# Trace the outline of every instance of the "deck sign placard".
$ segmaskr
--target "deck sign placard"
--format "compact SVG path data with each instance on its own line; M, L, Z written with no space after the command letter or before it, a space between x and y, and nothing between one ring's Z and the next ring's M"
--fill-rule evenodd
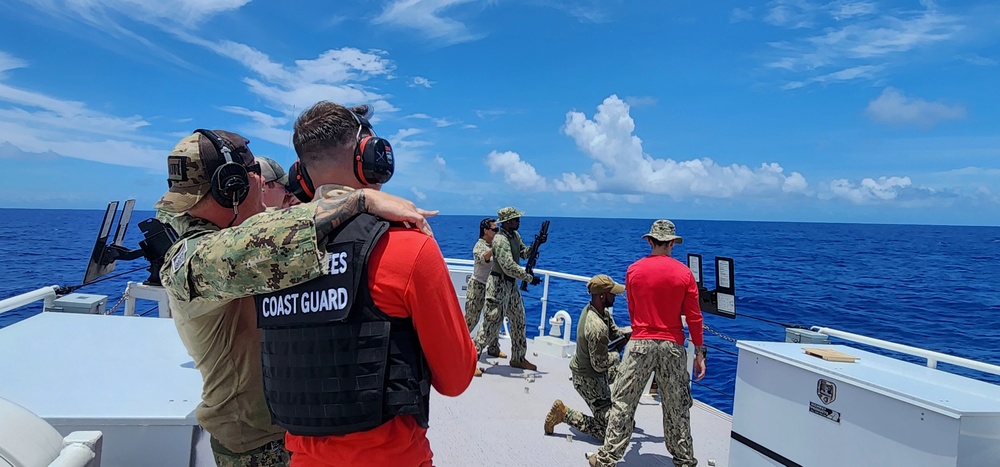
M836 400L836 384L830 381L823 379L819 379L817 383L817 395L819 399L823 404L828 405Z
M810 405L809 410L810 412L824 417L835 422L840 423L840 412L833 410L815 402L810 401Z
M836 384L830 380L820 379L817 382L817 387L816 392L817 396L822 403L828 405L836 400L837 391ZM840 412L831 409L815 402L810 401L809 412L822 416L835 422L840 423Z

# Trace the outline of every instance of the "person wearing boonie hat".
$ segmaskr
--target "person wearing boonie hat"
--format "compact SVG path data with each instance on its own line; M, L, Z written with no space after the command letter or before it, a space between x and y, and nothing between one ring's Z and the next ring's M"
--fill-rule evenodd
M617 283L608 275L601 274L592 277L586 286L592 299L584 308L579 319L577 331L577 349L570 362L573 386L591 410L593 417L568 407L560 400L555 401L545 419L544 430L545 434L552 434L556 425L563 422L599 440L603 440L607 426L607 417L612 405L612 399L610 385L614 383L619 362L619 352L609 350L609 341L628 334L627 330L617 327L611 314L616 296L625 291L625 286Z
M696 348L693 368L696 380L700 380L706 372L702 314L699 305L698 285L690 269L684 264L670 257L673 246L683 241L672 221L663 219L654 221L648 233L642 235L651 249L651 253L630 265L626 273L626 293L632 333L617 373L604 443L597 453L586 454L590 466L611 466L623 458L633 429L635 411L647 381L655 373L659 386L664 417L665 444L676 466L696 466L697 462L693 450L689 413L692 403L682 316L686 319L690 338Z
M181 140L167 156L168 190L155 205L159 218L166 218L181 236L166 253L160 275L176 330L203 379L202 401L194 412L199 424L209 434L212 451L218 466L238 466L285 467L290 459L284 444L286 430L273 423L265 400L261 360L261 336L253 294L272 292L330 274L330 263L322 246L338 225L365 212L399 221L420 222L425 216L408 201L373 190L365 190L287 209L266 211L262 199L261 167L248 147L249 141L234 132L199 130Z
M282 208L298 203L291 203L292 197L285 187L288 183L288 175L280 164L271 158L256 155L255 159L260 163L261 169L261 174L264 180L263 194L264 204L269 207Z
M510 322L511 344L510 367L533 371L537 370L537 366L526 360L526 334L525 313L521 293L517 286L517 280L523 280L534 285L540 283L542 277L529 274L519 263L520 259L527 259L530 248L524 244L518 230L521 216L525 213L511 206L499 209L497 213L497 222L501 224L499 233L495 235L492 244L493 265L486 285L486 304L482 325L474 341L477 357L487 345L497 339L504 315Z

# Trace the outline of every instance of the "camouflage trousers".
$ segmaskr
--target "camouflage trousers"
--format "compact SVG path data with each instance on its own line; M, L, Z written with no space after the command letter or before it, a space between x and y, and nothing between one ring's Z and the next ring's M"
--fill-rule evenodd
M465 309L465 320L470 334L479 322L485 304L486 294L486 284L479 282L470 276L467 286ZM494 338L489 344L488 348L488 352L495 355L499 353L498 338Z
M612 393L612 406L608 419L608 426L604 443L597 454L597 465L610 466L623 458L631 437L635 412L644 388L651 374L655 374L660 391L665 445L673 458L674 466L687 467L698 465L693 450L693 441L690 428L690 410L692 406L686 352L683 346L667 340L633 340L627 344L624 355Z
M215 460L218 467L288 467L290 463L290 455L284 446L284 440L273 441L258 448L244 453L234 453L225 448L212 437L211 446Z
M610 375L593 376L574 373L572 378L574 387L578 393L584 400L590 409L593 416L589 416L575 409L567 408L565 422L580 431L603 441L605 437L608 417L612 404L610 383L613 383L613 372L609 371Z
M516 281L508 281L490 274L486 287L486 305L483 324L476 336L474 341L477 353L481 353L482 349L489 343L497 341L504 315L509 319L512 345L510 362L519 362L525 360L526 348L526 334L525 313L521 295Z

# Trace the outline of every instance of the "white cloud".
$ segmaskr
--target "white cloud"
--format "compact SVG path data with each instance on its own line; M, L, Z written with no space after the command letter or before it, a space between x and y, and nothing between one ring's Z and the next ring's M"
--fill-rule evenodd
M433 82L426 78L417 76L419 77L414 77L409 87L415 87L420 86L426 88L431 88L433 83Z
M516 189L526 191L541 191L547 189L547 184L545 178L539 175L532 165L524 161L522 161L519 154L511 151L503 152L492 151L487 157L486 161L491 173L499 172L503 174L505 181Z
M753 19L753 10L752 6L747 8L735 8L731 11L729 19L730 23L737 23L742 22L749 21Z
M427 197L425 193L421 191L416 187L415 186L411 186L410 190L419 201L423 201L427 199Z
M801 193L806 191L808 186L803 176L796 172L786 175L784 170L778 163L765 163L756 168L735 164L723 166L708 158L683 161L656 158L644 153L640 138L633 134L635 126L629 112L629 106L614 94L604 100L591 120L582 113L573 111L567 113L564 132L574 140L579 150L595 161L589 174L564 173L561 179L553 182L555 189L566 191L604 191L620 193L639 193L662 194L678 198L692 196L723 198L752 195L779 195L783 193Z
M789 40L770 43L772 56L764 65L769 68L783 70L798 77L782 87L786 89L795 89L809 84L856 79L873 79L878 77L877 73L890 64L895 56L943 42L955 40L963 29L962 18L942 13L932 4L926 2L921 10L894 10L881 14L874 2L838 1L823 6L800 0L774 1L766 22L778 26L803 29L804 33ZM817 21L828 17L836 22L831 26L824 27L818 35L811 29Z
M138 131L149 126L148 122L139 116L122 117L92 110L80 101L67 100L41 93L7 85L0 81L0 103L7 103L10 107L0 107L0 143L6 143L10 153L17 151L24 153L52 154L117 165L161 169L165 168L164 157L168 150L153 147L163 145L161 141L142 135ZM21 67L27 66L24 62L6 53L0 53L0 66Z
M996 59L979 55L972 53L967 54L963 54L956 57L958 59L966 62L970 64L981 66L995 66L999 63Z
M62 15L75 15L88 22L99 25L110 23L112 14L122 14L151 23L171 23L190 28L206 22L214 16L229 11L237 10L252 0L161 0L151 1L129 0L26 0L30 3L53 14Z
M463 4L473 2L473 0L392 0L378 16L372 22L376 24L388 24L416 30L431 39L447 45L476 40L484 35L471 33L463 23L457 20L443 16L443 11Z
M895 200L900 194L900 189L909 187L912 183L909 177L883 177L876 180L869 178L865 178L857 185L846 179L834 180L830 182L830 189L833 196L845 199L855 204L867 204Z
M434 162L442 168L446 168L446 162L444 158L439 155L435 155Z
M869 102L865 113L871 118L882 123L929 127L946 120L960 119L965 117L965 108L960 105L950 105L939 102L929 102L923 99L907 97L900 91L892 87L886 87L879 97Z
M0 51L0 77L2 77L3 73L9 70L20 68L24 68L28 66L27 62L24 61L5 52Z

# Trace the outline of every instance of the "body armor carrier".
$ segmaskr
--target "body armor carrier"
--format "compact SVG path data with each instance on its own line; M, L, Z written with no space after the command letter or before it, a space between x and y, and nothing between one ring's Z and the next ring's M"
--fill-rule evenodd
M509 233L504 229L501 228L497 234L498 235L502 235L507 238L510 246L511 254L515 263L520 265L521 255L521 241L517 234L513 233ZM503 270L499 263L499 261L494 259L492 265L490 274L499 277L504 280L510 282L515 282L515 278L506 274Z
M278 292L256 296L257 322L262 331L262 360L264 391L273 421L293 435L319 436L338 435L370 430L401 414L413 415L421 427L428 427L430 373L411 320L388 316L376 307L370 295L367 277L369 255L390 224L363 213L338 228L326 245L329 274Z

